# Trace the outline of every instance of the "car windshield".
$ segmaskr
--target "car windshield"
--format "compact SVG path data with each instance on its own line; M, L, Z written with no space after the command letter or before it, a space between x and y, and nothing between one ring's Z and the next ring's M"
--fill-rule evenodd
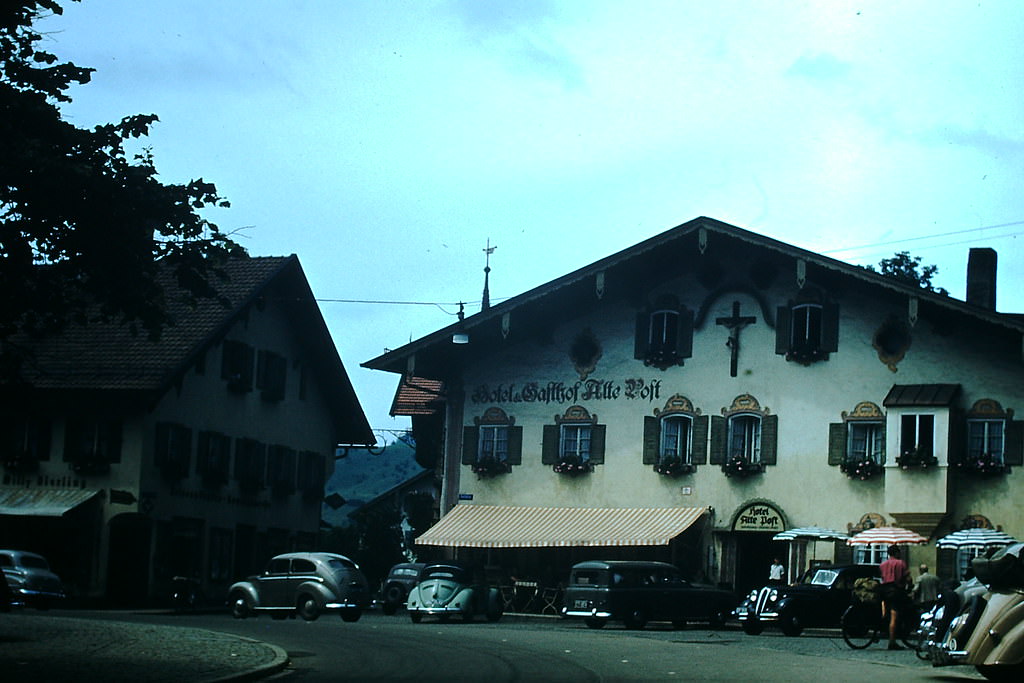
M337 571L347 569L354 569L358 567L351 561L339 558L331 558L327 560L327 564L332 570Z
M35 569L49 570L49 566L47 562L44 558L35 556L23 555L21 558L21 564L23 567Z
M458 581L463 581L466 573L460 568L448 566L431 567L424 571L423 575L421 580L436 579L444 579Z
M827 586L831 586L838 576L838 571L823 569L819 569L812 573L805 579L805 583L809 585Z

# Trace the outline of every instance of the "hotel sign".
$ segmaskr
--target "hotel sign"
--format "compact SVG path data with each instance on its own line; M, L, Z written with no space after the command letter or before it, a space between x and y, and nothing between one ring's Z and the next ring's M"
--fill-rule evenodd
M639 378L633 378L620 381L591 379L568 383L550 381L519 384L512 383L493 386L485 384L477 386L470 394L470 401L475 404L526 403L561 404L574 404L583 401L644 401L653 402L661 399L661 379L647 380Z
M733 527L733 531L758 532L780 532L785 531L781 513L773 506L763 503L756 503L748 506L740 511L735 520Z

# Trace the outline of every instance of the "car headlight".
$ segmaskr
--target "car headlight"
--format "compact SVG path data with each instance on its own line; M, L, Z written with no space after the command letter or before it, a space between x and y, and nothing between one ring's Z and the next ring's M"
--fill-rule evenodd
M779 596L777 589L772 589L769 594L768 596L768 600L773 602L777 600Z
M755 589L750 592L747 599L751 602L756 602L757 597L759 592Z

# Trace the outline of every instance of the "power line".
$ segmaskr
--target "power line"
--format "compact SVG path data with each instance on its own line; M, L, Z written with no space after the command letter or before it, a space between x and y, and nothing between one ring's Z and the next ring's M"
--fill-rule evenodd
M830 254L839 252L850 251L873 248L883 246L924 240L963 234L978 232L986 230L1020 225L1024 225L1024 220L1000 224L996 224L969 229L924 236L901 239L875 243L861 246L840 248L822 251L821 254ZM995 239L1023 234L1018 232L1005 235L991 237L991 239ZM945 244L935 246L950 246L954 244L962 244L963 242Z

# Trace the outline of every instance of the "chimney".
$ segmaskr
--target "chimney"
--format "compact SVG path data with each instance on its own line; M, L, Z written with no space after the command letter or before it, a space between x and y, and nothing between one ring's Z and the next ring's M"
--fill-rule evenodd
M997 252L990 248L970 248L967 272L967 280L966 297L967 303L994 311L996 310L996 288Z

